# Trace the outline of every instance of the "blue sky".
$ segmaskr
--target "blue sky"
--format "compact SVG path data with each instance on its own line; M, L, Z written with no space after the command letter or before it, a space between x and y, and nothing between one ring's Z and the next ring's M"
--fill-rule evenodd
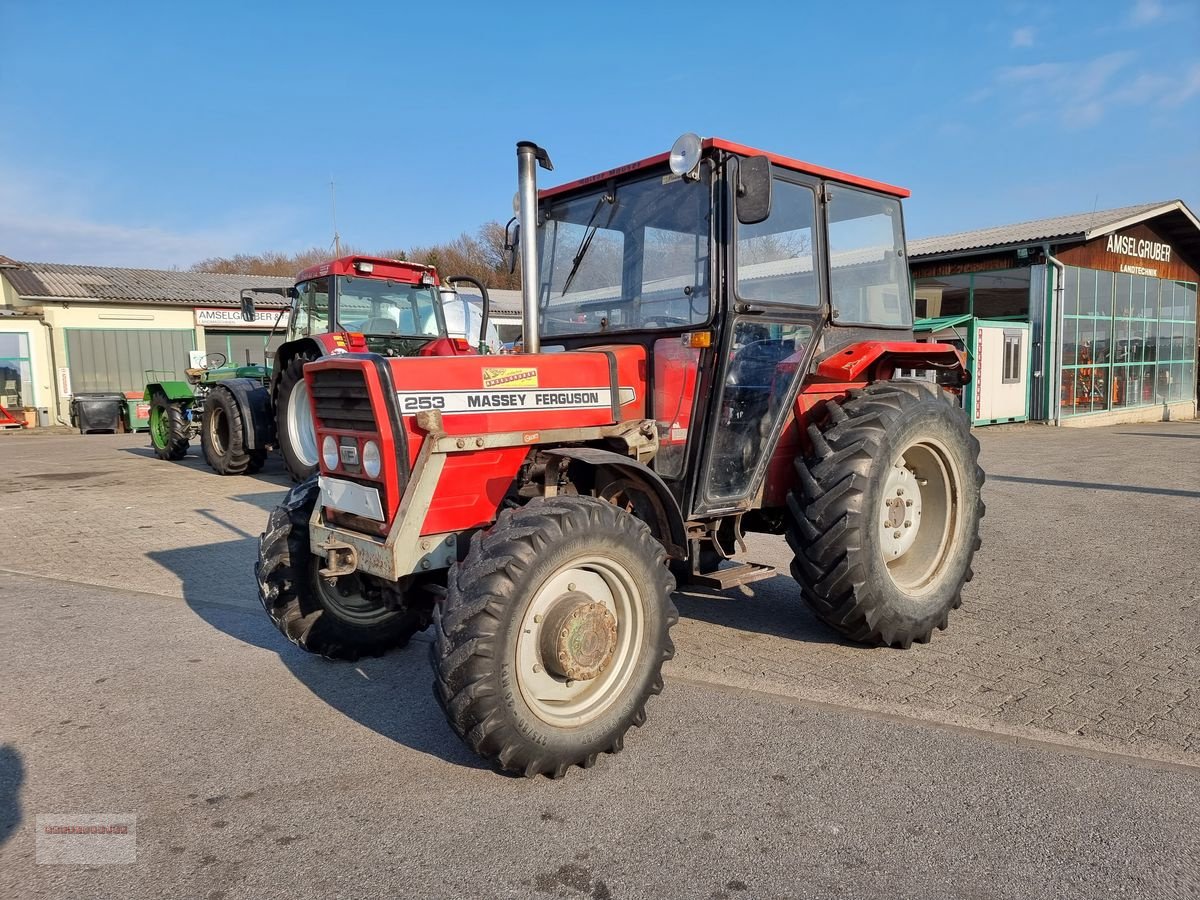
M1200 214L1200 6L1192 0L1041 3L534 3L94 3L0 0L0 253L17 259L156 267L186 266L203 257L327 245L331 238L328 182L337 180L338 226L344 240L372 250L444 241L511 213L517 139L533 139L549 149L557 168L543 184L565 181L665 150L684 130L718 136L912 188L906 214L910 238L1179 196Z

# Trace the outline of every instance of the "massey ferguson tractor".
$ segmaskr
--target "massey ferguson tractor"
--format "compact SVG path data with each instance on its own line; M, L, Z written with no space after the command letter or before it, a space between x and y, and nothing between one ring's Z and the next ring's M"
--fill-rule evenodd
M486 295L486 291L474 278L452 277L442 285L434 268L407 262L352 255L303 270L292 288L243 290L241 295L243 319L255 321L253 293L281 293L292 299L290 309L282 310L276 324L287 313L286 341L276 350L271 370L258 366L188 372L189 383L154 380L146 385L145 398L151 405L150 434L155 453L164 459L179 460L186 454L190 440L199 435L205 460L220 475L253 474L262 468L269 450L277 446L294 481L302 481L317 472L318 450L303 368L307 362L324 356L366 351L387 357L453 355L477 352L467 340L448 338L443 311L444 294L457 282L469 282Z
M621 749L628 727L645 723L647 698L662 691L661 665L671 657L676 579L723 588L771 575L770 568L731 559L747 530L787 535L800 596L831 627L852 641L906 648L945 627L969 578L983 509L977 445L954 395L968 379L960 354L946 345L913 342L900 188L716 139L684 135L672 151L537 194L535 167L552 168L546 152L530 142L517 145L525 353L509 357L398 358L365 352L328 356L303 369L320 453L319 476L296 486L270 517L256 568L262 603L283 634L305 650L347 660L396 648L433 621L434 691L453 729L475 752L506 770L557 777Z

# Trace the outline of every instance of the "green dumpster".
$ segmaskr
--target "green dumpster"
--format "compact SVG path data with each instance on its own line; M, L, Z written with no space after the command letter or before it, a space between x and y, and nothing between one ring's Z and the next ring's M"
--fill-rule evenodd
M129 431L149 431L150 403L143 399L143 393L138 391L125 392L126 416L126 426Z

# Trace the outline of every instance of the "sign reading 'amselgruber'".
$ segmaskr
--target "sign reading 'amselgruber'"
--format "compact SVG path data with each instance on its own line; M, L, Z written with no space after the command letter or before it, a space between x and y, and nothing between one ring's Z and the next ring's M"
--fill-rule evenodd
M1172 256L1172 247L1168 244L1127 235L1111 234L1107 237L1106 251L1116 255L1169 264ZM1157 267L1147 267L1139 264L1120 262L1119 271L1126 274L1157 277L1159 272Z
M446 413L483 413L487 412L611 408L613 392L607 387L589 388L490 390L422 391L403 391L397 393L402 413L411 414L424 410L436 409Z
M230 328L248 328L255 329L270 328L280 321L280 312L279 308L271 309L260 309L255 311L255 321L247 322L242 319L241 310L234 308L196 308L194 312L196 324L203 327Z

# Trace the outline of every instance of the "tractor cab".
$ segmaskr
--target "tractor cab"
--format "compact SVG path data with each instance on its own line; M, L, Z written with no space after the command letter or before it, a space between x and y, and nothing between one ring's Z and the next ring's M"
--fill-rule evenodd
M840 347L864 341L911 341L911 310L901 206L909 191L720 140L684 135L671 152L540 193L538 198L536 311L542 347L575 350L616 343L641 345L649 361L649 414L656 423L661 447L652 465L690 516L714 515L761 505L760 490L775 446L794 454L797 435L785 435L801 380L817 356L828 358Z
M364 350L386 356L410 356L427 344L444 336L446 331L436 271L429 267L401 261L353 256L311 267L298 274L287 326L287 342L336 334L346 334L345 349ZM469 345L461 349L469 353Z

